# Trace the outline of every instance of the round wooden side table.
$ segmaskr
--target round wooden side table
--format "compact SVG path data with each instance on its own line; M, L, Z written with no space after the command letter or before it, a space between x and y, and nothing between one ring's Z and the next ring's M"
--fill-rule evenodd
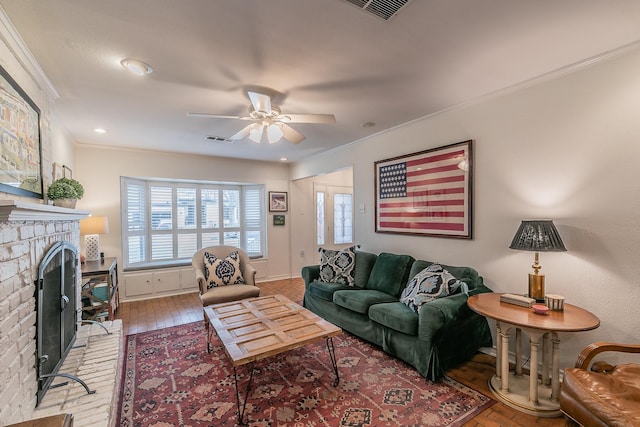
M499 301L501 293L484 293L471 296L468 300L469 307L474 311L496 321L496 373L489 381L490 388L498 400L517 410L540 417L555 417L561 415L558 399L560 386L559 377L559 332L575 332L593 330L601 324L598 317L586 310L570 304L564 304L564 311L549 311L544 315L534 314L533 309ZM522 367L521 334L523 330L530 336L530 375L523 374ZM511 331L515 331L515 372L509 372L509 342ZM542 364L541 381L538 380L538 356L542 340ZM549 340L552 344L550 349Z

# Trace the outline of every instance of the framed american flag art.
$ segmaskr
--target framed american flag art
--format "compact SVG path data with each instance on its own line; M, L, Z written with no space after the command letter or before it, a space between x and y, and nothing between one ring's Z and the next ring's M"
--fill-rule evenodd
M472 239L472 140L462 142L380 161L374 162L376 206L375 231L381 233L391 233Z

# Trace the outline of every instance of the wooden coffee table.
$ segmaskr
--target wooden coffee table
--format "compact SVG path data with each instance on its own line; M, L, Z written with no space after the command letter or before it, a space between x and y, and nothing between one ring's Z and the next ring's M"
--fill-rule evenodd
M332 337L342 333L341 329L281 295L272 295L213 305L204 308L204 313L212 328L208 328L211 334L214 329L220 339L227 354L233 365L237 399L238 417L239 423L243 425L244 413L255 370L253 366L254 362L301 346L325 339L335 376L334 387L340 383ZM240 405L240 397L236 367L250 363L250 375L242 409Z

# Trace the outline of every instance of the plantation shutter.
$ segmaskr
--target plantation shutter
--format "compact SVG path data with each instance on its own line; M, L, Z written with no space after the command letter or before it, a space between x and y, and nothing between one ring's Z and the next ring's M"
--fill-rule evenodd
M146 210L146 201L145 192L146 186L143 181L130 180L123 184L122 192L125 196L126 203L123 213L125 220L121 222L126 225L126 230L123 242L126 242L123 248L124 258L131 264L139 263L145 261L146 257L145 234L147 225Z
M174 201L172 188L168 186L150 185L150 205L151 227L151 261L169 260L173 258L173 211Z
M254 186L247 186L243 194L244 196L243 204L245 237L244 246L245 250L250 257L258 257L263 255L262 250L262 236L263 224L264 200L262 187Z

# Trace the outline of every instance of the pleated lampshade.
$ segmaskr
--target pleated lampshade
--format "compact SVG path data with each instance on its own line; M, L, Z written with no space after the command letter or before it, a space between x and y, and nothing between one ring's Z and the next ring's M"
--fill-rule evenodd
M552 220L523 220L513 239L509 248L519 250L524 250L540 252L555 251L567 251L567 250Z

